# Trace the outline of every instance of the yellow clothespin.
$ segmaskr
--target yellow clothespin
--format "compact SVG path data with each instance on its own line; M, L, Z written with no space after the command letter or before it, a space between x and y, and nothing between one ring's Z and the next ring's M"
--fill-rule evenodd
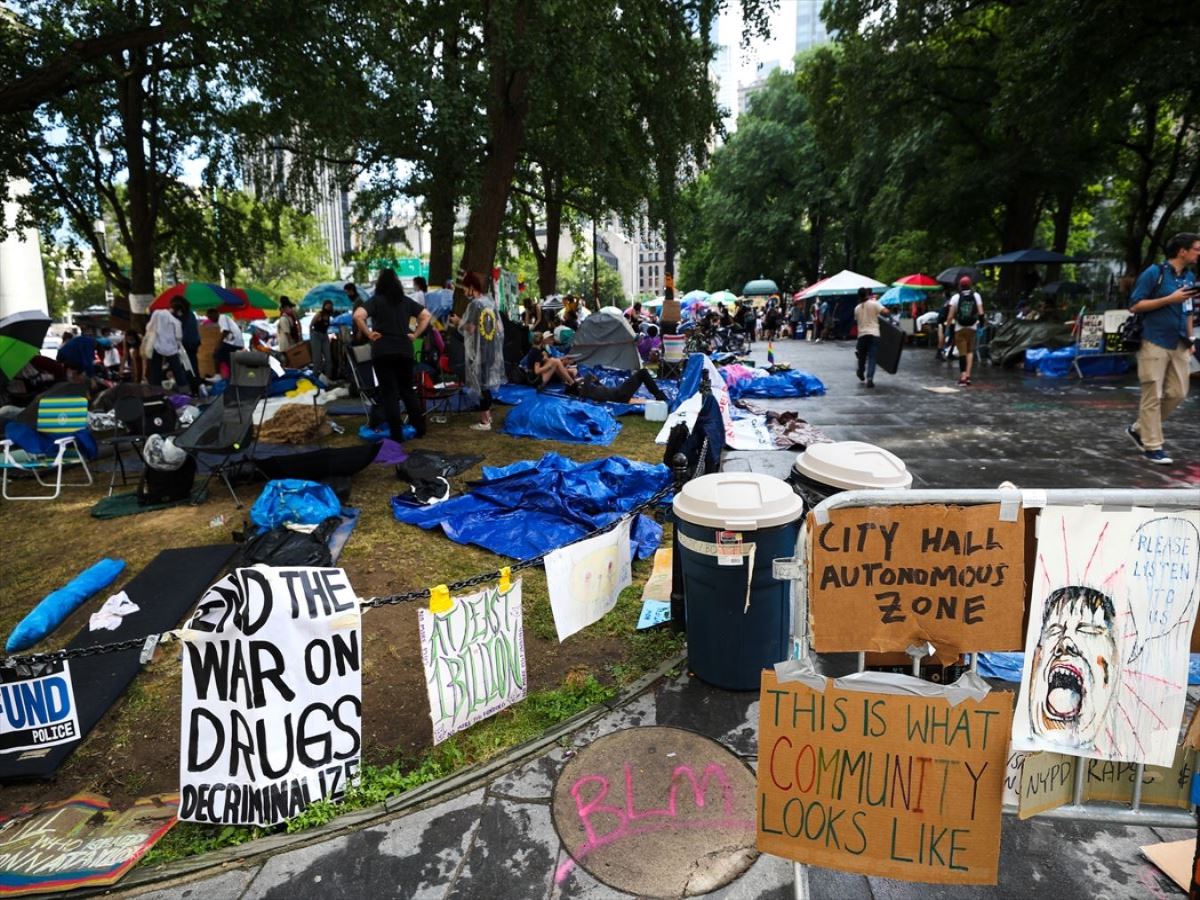
M448 612L453 608L453 603L447 585L441 584L430 588L430 598L429 611L435 614L440 614Z
M507 593L511 588L511 567L505 566L500 569L499 588L498 587L500 593Z

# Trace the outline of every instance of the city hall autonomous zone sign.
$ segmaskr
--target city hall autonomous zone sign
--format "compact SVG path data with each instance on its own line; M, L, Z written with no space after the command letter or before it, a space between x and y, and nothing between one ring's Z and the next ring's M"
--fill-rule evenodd
M845 689L828 680L823 691L798 681L779 682L772 671L763 672L760 701L757 825L759 850L808 864L867 875L935 883L996 884L1000 847L1001 803L1013 709L1012 693L992 692L979 702L969 699L953 704L943 696L881 693ZM906 676L896 676L897 682L916 681Z
M607 734L593 741L567 762L556 780L552 803L554 826L569 856L555 872L556 885L565 883L577 866L608 886L639 896L677 897L708 893L739 877L755 861L754 775L744 762L722 744L694 732L662 726L632 728Z
M936 505L849 508L829 510L829 522L820 525L810 517L811 549L809 588L813 648L819 652L905 651L910 645L931 642L937 650L1014 650L1022 646L1025 587L1025 528L1022 518L1012 522L1000 521L998 504L965 507Z
M300 814L313 801L340 798L358 771L361 752L361 669L360 612L356 594L341 568L240 568L209 589L183 631L182 730L180 769L180 820L221 824L274 825Z

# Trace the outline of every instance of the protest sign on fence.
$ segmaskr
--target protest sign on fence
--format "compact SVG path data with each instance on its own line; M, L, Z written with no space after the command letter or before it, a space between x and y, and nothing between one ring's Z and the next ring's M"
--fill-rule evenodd
M40 667L36 675L21 677L14 668L0 667L0 754L51 746L78 739L80 732L68 660L57 660Z
M1161 514L1148 509L1110 510L1097 507L1046 507L1039 516L1036 566L1013 740L1015 749L1056 751L1089 758L1170 766L1175 756L1186 698L1189 640L1196 617L1200 550L1200 512Z
M106 798L89 794L78 794L65 801L0 820L0 896L17 896L42 893L60 893L74 888L110 885L119 880L175 823L179 795L158 795L140 799L124 810L112 810Z
M1000 521L998 504L965 507L931 505L830 509L828 523L809 522L812 556L808 573L813 645L817 652L904 651L914 643L932 642L939 651L1013 650L1021 647L1025 589L1024 523Z
M778 681L772 671L763 672L760 700L758 787L758 847L761 851L826 868L914 881L972 884L996 884L1000 842L1001 798L1012 709L1012 694L992 691L981 701L966 699L952 706L939 688L937 697L849 690L829 680L822 691L799 681ZM917 680L904 676L891 676L898 685Z
M317 799L338 799L356 776L361 756L361 661L360 614L357 597L343 570L334 568L273 568L258 566L237 570L208 590L184 631L182 725L180 768L180 820L211 823L273 825L295 816Z
M621 591L632 583L630 536L632 519L626 517L618 526L608 532L546 554L545 565L549 596L559 642L604 617L615 606Z
M454 598L452 608L441 614L424 608L417 610L420 638L435 744L517 702L526 697L527 685L522 619L521 583L518 579L506 593L493 584L474 594Z

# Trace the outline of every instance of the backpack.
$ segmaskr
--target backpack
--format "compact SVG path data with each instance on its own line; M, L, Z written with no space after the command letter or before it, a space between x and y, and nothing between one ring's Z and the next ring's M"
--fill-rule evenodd
M977 321L977 306L975 293L971 291L968 303L963 302L966 298L963 293L959 294L955 312L955 324L960 327L969 327L975 325Z

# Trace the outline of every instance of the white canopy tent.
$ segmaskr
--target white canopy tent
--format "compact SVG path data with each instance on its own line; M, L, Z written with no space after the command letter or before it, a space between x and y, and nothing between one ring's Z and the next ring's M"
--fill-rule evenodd
M874 293L882 293L887 290L887 285L869 277L847 270L843 270L835 275L816 283L798 295L799 299L806 299L814 297L841 296L856 295L861 288L868 288Z

